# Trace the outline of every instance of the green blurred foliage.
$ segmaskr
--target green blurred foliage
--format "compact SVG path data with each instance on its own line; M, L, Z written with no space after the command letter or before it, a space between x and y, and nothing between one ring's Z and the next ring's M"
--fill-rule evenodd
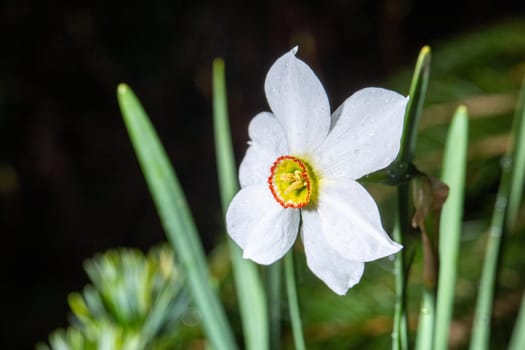
M153 248L145 255L137 249L125 249L111 250L85 262L84 267L92 283L86 286L82 292L74 292L69 295L68 301L73 314L72 325L66 330L58 330L49 337L49 345L40 344L38 349L69 350L84 349L172 349L181 341L176 339L184 314L188 311L189 298L183 286L184 278L174 260L174 253L166 246Z

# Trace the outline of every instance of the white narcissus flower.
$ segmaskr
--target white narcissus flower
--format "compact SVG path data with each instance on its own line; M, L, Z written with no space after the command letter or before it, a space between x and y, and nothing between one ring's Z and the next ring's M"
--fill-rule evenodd
M239 174L241 189L233 199L226 214L227 230L232 239L243 249L243 256L260 264L270 264L283 257L293 244L300 230L308 267L336 293L342 295L360 280L364 269L364 263L397 253L402 247L391 240L383 228L376 203L370 195L355 179L385 167L395 159L399 150L407 98L395 92L378 88L367 88L354 93L331 115L327 95L316 75L305 63L295 57L297 47L278 59L269 70L265 83L265 93L272 112L263 112L255 116L249 126L250 145L240 166Z

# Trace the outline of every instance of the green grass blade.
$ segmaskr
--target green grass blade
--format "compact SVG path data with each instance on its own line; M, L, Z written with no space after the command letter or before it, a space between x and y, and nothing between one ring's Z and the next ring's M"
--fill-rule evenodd
M521 90L520 98L513 125L512 133L514 152L511 173L511 187L509 199L509 203L507 221L508 227L512 227L516 218L520 205L523 193L525 166L525 78ZM509 350L519 350L525 348L525 293L524 295L516 323L512 335L510 343Z
M435 298L434 291L424 287L423 289L421 305L416 341L416 350L427 350L432 349L432 345L434 334L435 312Z
M520 310L516 321L511 339L509 346L509 350L521 350L525 349L525 293L522 299Z
M511 187L509 198L507 221L507 227L511 228L515 221L519 210L525 183L525 79L524 79L516 112L513 122L512 133L512 142L511 149L513 149L514 154L513 154L510 185Z
M280 327L281 313L281 305L282 273L282 261L280 260L267 267L266 282L268 294L268 300L270 327L270 349L275 350L280 349L280 343L281 331Z
M118 99L125 123L142 170L168 239L176 252L185 273L193 300L201 313L205 332L213 347L218 350L229 350L237 348L231 329L221 304L209 280L208 272L205 255L199 239L196 228L182 190L166 154L156 133L140 103L130 88L124 84L120 84L117 91Z
M299 350L305 350L306 348L302 327L302 323L300 315L300 311L296 286L294 267L293 252L289 251L284 258L284 265L285 281L288 298L288 303L294 341L294 349Z
M421 49L419 54L411 84L409 95L410 97L405 115L404 129L401 141L400 150L396 162L407 165L411 163L413 159L417 137L420 117L426 94L430 69L430 48L426 46ZM408 344L406 302L406 278L405 274L407 269L405 248L397 254L394 267L396 276L396 300L392 338L392 349L397 350L404 350L408 348ZM398 188L398 214L396 227L394 230L394 239L404 246L404 236L409 230L410 214L409 205L409 189L407 184L401 184Z
M268 315L265 292L255 264L248 260L243 259L241 250L232 240L228 238L229 245L233 268L235 284L238 297L246 349L253 350L264 350L269 348L268 323ZM228 205L238 190L236 167L232 147L228 117L224 65L223 59L215 59L213 65L213 96L215 144L219 184L223 214L225 215Z
M490 325L495 284L502 237L516 218L523 191L523 178L525 170L524 149L525 128L523 120L525 116L523 109L523 97L525 93L522 88L521 105L518 109L513 122L512 136L513 140L502 163L502 174L488 237L486 254L483 266L471 340L470 349L475 350L483 350L489 348L490 334Z
M410 98L407 107L400 151L397 158L400 161L410 163L413 158L415 150L420 119L426 95L430 70L431 51L429 46L424 46L420 51L414 72L409 93Z
M468 115L465 106L460 106L456 111L449 130L445 147L441 180L449 186L449 195L442 209L440 222L439 245L440 269L438 279L438 288L436 302L436 308L434 342L434 349L439 350L448 348L449 329L452 315L459 249L464 202L468 140Z
M470 347L471 350L481 350L488 349L493 298L497 268L498 259L505 222L505 214L508 196L506 189L509 188L509 176L503 174L490 227L487 242L487 248L484 260L476 308Z

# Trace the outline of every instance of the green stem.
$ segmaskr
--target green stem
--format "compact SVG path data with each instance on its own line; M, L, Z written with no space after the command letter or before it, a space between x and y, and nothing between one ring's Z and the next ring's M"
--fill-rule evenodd
M422 296L421 307L419 317L419 322L416 341L416 350L427 350L432 349L432 345L434 333L435 300L435 291L431 289L424 287Z
M412 163L415 150L420 117L426 94L430 69L430 47L426 46L421 49L418 57L411 84L409 94L410 98L406 109L404 126L399 153L396 160L393 165L403 168L408 168L408 165ZM408 348L408 334L406 304L406 285L407 281L406 272L407 269L405 248L398 253L394 265L396 277L396 301L394 318L393 341L392 345L394 350L404 350ZM403 183L398 186L398 211L396 228L394 230L394 240L403 245L404 241L403 237L409 230L408 225L410 221L409 207L410 203L409 198L409 189L407 183Z
M392 337L392 349L397 350L406 350L408 347L408 333L406 309L406 293L405 248L396 255L394 264L396 288L396 300L394 314L394 321ZM408 229L407 225L408 221L408 207L409 199L408 188L407 184L403 184L398 187L398 217L394 228L393 235L394 240L404 246L404 234Z
M268 313L265 293L258 272L257 267L253 262L243 259L241 250L232 240L228 239L235 284L239 305L246 349L251 350L265 350L269 349L268 338ZM228 206L238 189L236 168L231 140L227 104L224 63L221 58L213 61L213 96L215 145L220 192L223 215L225 216Z
M295 347L296 350L305 350L306 348L302 329L302 325L299 308L294 269L293 253L291 250L284 258L285 281L288 298L288 302L293 335Z
M278 350L280 347L281 328L280 330L281 310L281 289L282 285L281 281L282 275L282 261L278 261L267 268L267 281L268 299L270 327L270 349L274 350Z

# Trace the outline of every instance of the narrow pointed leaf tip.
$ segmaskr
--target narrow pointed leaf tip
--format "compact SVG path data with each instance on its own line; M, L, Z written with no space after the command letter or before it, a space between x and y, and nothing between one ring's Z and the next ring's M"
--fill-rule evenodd
M120 83L117 88L117 91L118 95L122 95L128 93L130 90L129 86L125 83Z
M415 67L409 93L410 99L408 102L405 118L401 149L397 157L399 161L411 163L414 155L420 118L426 95L430 70L431 50L429 46L424 46L420 51Z
M117 89L118 100L128 132L136 153L138 160L164 229L171 244L178 257L187 279L189 289L192 294L195 303L202 315L203 327L213 349L228 350L237 348L232 331L223 308L210 282L206 259L194 222L182 189L175 174L160 140L151 122L131 88L124 84L120 84Z

